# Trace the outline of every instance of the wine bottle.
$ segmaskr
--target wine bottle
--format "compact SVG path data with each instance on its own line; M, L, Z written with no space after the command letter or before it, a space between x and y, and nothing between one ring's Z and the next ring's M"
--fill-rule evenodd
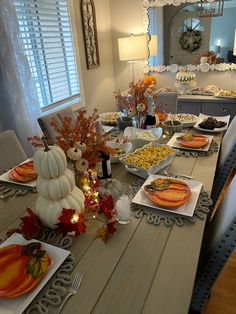
M147 98L148 102L148 111L146 116L144 126L145 124L145 129L154 128L156 125L156 117L154 111L154 105L153 98L154 97L150 96Z
M101 159L96 165L97 177L100 179L104 179L111 178L111 167L110 156L102 151L100 151L99 154L100 159ZM98 122L96 126L96 130L101 137L102 139L102 127L100 123Z
M110 156L104 153L105 152L100 152L100 155L101 161L97 162L96 169L97 173L97 177L100 179L104 179L111 178L111 169Z

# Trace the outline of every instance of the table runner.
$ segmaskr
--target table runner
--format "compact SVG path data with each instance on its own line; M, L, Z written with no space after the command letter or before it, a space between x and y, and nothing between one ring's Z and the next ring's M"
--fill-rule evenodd
M152 224L158 226L161 224L162 220L166 226L169 227L175 224L178 226L183 226L187 222L194 223L196 218L204 219L206 215L210 212L209 208L212 202L207 192L201 190L196 207L193 216L189 217L173 213L167 212L152 208L138 205L132 203L131 208L134 213L134 217L139 218L146 216L147 223ZM145 181L144 179L139 178L130 186L130 194L131 200L135 196L138 191Z

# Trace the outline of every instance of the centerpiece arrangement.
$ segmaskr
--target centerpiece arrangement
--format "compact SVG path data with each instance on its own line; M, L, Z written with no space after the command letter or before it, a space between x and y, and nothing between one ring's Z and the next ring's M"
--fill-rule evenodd
M148 96L153 95L153 93L157 87L157 79L153 76L144 76L144 78L136 83L130 82L128 91L124 92L120 90L114 92L114 96L117 100L117 104L119 111L121 111L124 117L133 117L135 121L138 128L144 128L144 120L147 110Z
M37 181L37 190L39 195L34 209L27 208L28 216L22 217L20 228L14 230L23 234L25 238L29 239L35 237L46 228L65 234L71 234L77 236L86 231L86 223L91 219L99 221L101 223L96 235L105 241L116 231L117 215L115 207L117 202L123 193L123 186L119 181L110 179L108 180L101 180L97 178L95 168L96 163L101 159L101 152L108 154L113 154L113 149L107 143L107 135L99 132L97 126L99 117L95 108L91 116L87 116L86 110L81 110L74 121L68 117L58 115L58 119L52 119L51 124L52 128L57 132L56 141L56 145L51 145L47 141L45 137L42 138L35 136L27 138L37 149L34 155L33 160L35 170L38 176ZM67 168L67 161L72 165L71 170Z

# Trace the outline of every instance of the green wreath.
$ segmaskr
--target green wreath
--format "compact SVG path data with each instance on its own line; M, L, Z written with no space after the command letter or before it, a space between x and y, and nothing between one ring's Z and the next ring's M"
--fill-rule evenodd
M189 29L188 30L182 33L180 37L179 42L183 50L186 50L190 52L190 53L200 48L200 47L202 40L201 33L199 30Z

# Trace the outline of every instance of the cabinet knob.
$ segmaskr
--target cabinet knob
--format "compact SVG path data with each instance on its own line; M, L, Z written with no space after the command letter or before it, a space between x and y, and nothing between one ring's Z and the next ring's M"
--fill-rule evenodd
M224 113L228 112L228 109L227 108L223 108L220 110Z

